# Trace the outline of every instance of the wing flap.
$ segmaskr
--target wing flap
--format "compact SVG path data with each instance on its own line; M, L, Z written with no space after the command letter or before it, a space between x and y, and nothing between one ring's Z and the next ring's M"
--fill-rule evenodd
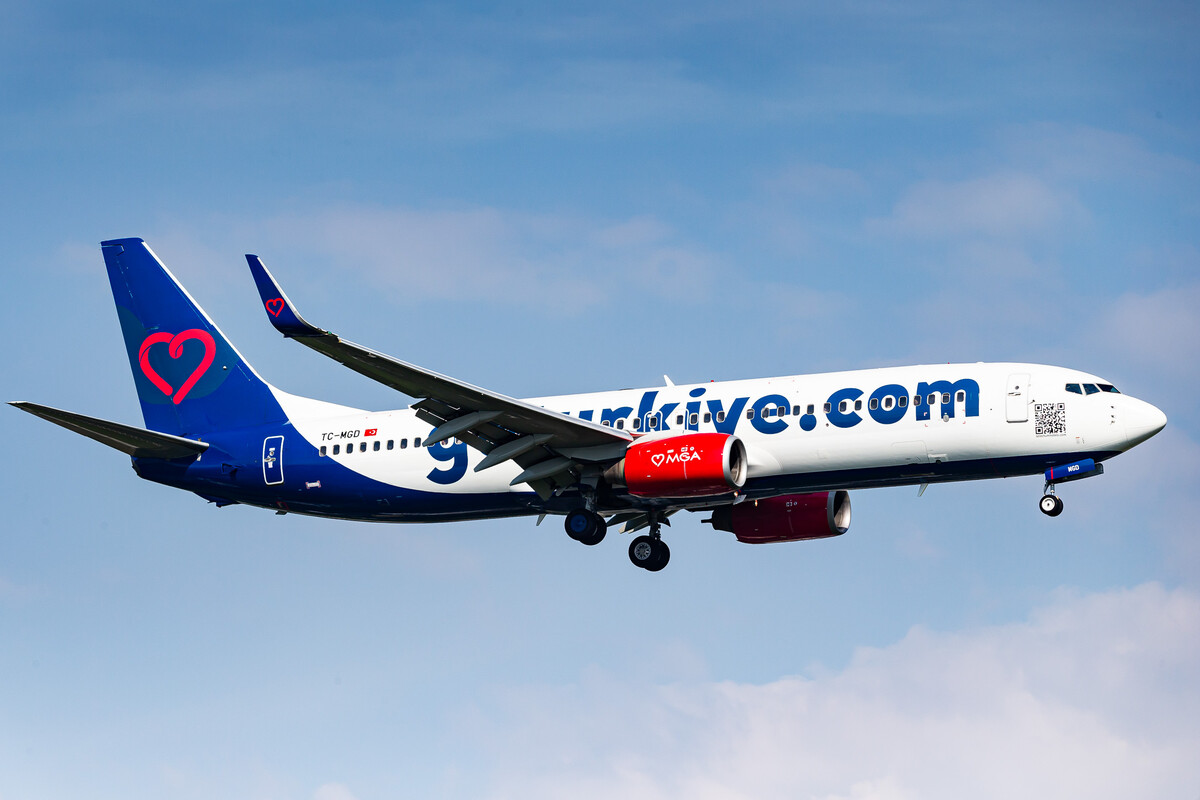
M193 458L208 449L209 444L180 437L79 414L24 401L16 401L9 404L15 407L137 458L153 458L172 459Z

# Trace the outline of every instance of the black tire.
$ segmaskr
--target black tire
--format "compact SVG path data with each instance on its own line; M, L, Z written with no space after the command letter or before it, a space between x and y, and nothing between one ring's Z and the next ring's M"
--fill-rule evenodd
M607 523L599 514L593 514L595 525L594 531L590 535L578 537L578 541L587 546L594 546L600 543L605 538L607 530Z
M670 550L666 543L660 540L655 540L653 543L654 550L653 563L645 567L648 571L655 572L662 570L668 563L670 559Z
M1042 497L1039 503L1039 507L1042 512L1048 516L1052 517L1056 517L1062 513L1064 508L1063 501L1055 495L1046 494Z
M654 545L654 540L649 536L643 535L635 538L631 543L629 547L629 556L631 563L638 567L645 568L649 568L649 565L655 563L656 549Z
M582 541L594 535L596 528L597 515L583 508L578 508L569 512L564 521L564 527L569 537L577 541Z

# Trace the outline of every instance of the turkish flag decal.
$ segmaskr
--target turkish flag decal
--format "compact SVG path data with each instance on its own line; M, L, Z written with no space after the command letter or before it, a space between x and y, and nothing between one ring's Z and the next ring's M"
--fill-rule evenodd
M377 428L366 429L363 436L375 436L377 433Z

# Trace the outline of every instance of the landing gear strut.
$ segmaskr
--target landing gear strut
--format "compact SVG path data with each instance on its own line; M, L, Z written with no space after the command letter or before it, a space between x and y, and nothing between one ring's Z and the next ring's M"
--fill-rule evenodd
M1048 516L1053 517L1060 515L1063 511L1064 505L1062 500L1056 496L1054 485L1048 483L1044 489L1045 493L1039 503L1039 507L1042 512Z
M652 572L660 571L666 566L670 558L670 549L661 539L660 526L657 513L651 512L650 517L650 535L637 536L631 543L629 549L629 558L634 565Z
M603 517L593 511L583 508L573 510L567 514L564 524L565 529L569 537L588 546L593 546L600 543L605 537L607 530L607 524Z

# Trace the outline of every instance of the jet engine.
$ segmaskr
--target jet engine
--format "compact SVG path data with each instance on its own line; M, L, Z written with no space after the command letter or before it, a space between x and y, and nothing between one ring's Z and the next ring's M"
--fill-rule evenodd
M827 492L773 497L716 508L708 521L715 529L734 533L739 541L753 544L825 538L843 534L848 530L851 517L851 506L848 493L844 491Z
M624 457L605 472L605 478L612 484L626 487L629 493L636 496L656 498L687 498L722 495L739 489L746 483L747 461L744 444L735 435L719 433L694 433L636 442L629 446Z

